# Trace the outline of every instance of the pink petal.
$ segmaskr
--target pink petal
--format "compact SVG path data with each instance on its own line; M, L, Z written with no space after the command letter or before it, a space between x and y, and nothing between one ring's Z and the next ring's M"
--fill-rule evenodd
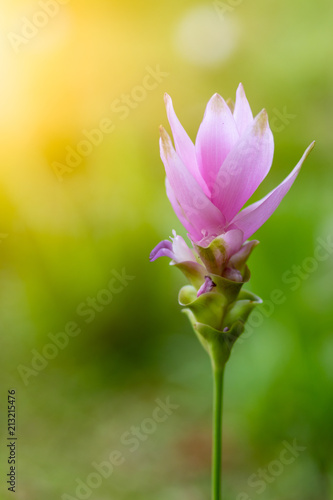
M228 154L239 138L239 136L235 122L229 107L220 95L216 94L208 102L203 120L201 124L197 135L195 147L198 164L200 172L208 187L211 190L213 186L218 172Z
M209 191L206 184L201 175L198 166L195 151L195 147L176 115L174 111L171 97L165 93L164 97L168 119L172 131L176 152L182 161L197 181L202 188L205 194L209 195Z
M245 243L243 244L239 251L232 255L231 260L230 258L229 264L233 267L239 270L240 269L244 266L247 260L252 252L253 248L259 244L259 240L252 240ZM242 232L243 239L244 241L244 236Z
M163 240L151 251L150 256L150 261L152 262L156 260L158 258L162 256L166 256L172 259L174 259L174 254L172 249L172 245L171 241L167 240Z
M218 173L211 198L214 204L218 207L225 217L227 221L231 221L245 203L251 196L266 176L270 169L272 163L274 148L273 136L269 127L267 114L264 109L255 119L252 125L242 137L229 154Z
M174 230L173 233L173 237L171 237L172 243L172 250L174 254L174 261L178 263L185 262L192 262L197 263L193 252L188 246L184 239L179 234L178 236Z
M185 218L190 222L197 232L206 237L212 234L220 234L223 230L225 222L224 217L208 198L194 177L188 170L178 156L173 147L170 138L165 130L161 126L160 130L161 134L160 145L161 158L165 167L167 177L175 197L180 206ZM196 239L198 235L193 235Z
M252 124L253 120L253 115L250 106L246 97L244 89L242 84L240 83L236 92L236 100L233 115L240 137L248 127Z
M237 229L229 229L223 236L224 241L226 246L227 254L228 259L232 257L235 253L239 251L243 243L244 239L242 231Z
M194 268L201 267L200 266L195 258L193 251L189 248L184 239L173 231L173 237L170 237L172 241L166 240L161 241L150 253L150 261L152 262L159 258L163 256L169 257L173 261L169 264L177 265L175 264L185 264L189 267Z
M291 187L299 172L304 161L314 146L315 142L313 142L309 146L296 166L286 179L265 197L257 202L249 206L237 215L230 224L231 227L236 227L243 231L244 235L244 241L252 235L258 228L262 226L273 213L279 205L281 201Z
M199 240L202 238L202 234L193 227L191 223L187 220L183 210L182 209L175 196L173 191L167 178L166 179L165 183L166 187L166 193L176 215L183 226L194 240Z
M228 279L228 280L237 282L241 282L243 281L243 277L240 271L236 269L230 267L226 267L223 272L223 277Z

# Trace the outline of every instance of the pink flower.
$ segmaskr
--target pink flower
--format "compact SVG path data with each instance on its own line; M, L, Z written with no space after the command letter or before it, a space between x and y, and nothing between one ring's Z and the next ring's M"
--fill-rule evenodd
M264 198L242 210L243 206L256 190L270 170L273 158L274 148L273 136L269 126L267 114L264 109L254 118L241 83L237 90L233 113L222 97L216 93L209 101L194 145L179 121L174 111L171 98L166 94L165 99L167 114L174 140L175 149L167 132L161 126L160 150L166 173L166 187L167 195L175 212L205 264L200 249L207 249L218 237L219 249L223 248L221 265L215 266L213 272L222 272L229 259L239 251L246 240L261 227L276 209L296 178L306 157L314 146L314 142L309 146L296 166L285 180ZM164 254L171 256L171 242L167 243ZM160 243L158 253L152 252L152 260L162 255ZM215 251L214 258L219 256Z

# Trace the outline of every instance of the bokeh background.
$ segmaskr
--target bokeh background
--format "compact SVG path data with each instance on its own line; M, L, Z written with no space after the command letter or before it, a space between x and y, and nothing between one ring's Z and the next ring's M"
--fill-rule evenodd
M0 203L1 447L1 499L13 498L5 483L7 474L6 423L7 390L15 387L17 402L18 470L16 499L23 500L90 498L96 500L202 500L210 498L211 377L208 357L198 343L177 302L177 292L186 281L164 258L150 265L149 251L175 229L185 237L164 193L164 170L158 154L158 125L167 123L163 101L164 91L172 96L177 114L194 141L208 99L216 92L232 99L241 80L255 114L266 106L275 138L275 156L271 172L252 199L261 198L287 175L313 138L318 142L292 189L272 218L255 234L261 243L249 260L253 277L247 287L265 300L250 332L233 352L226 374L224 432L224 492L226 500L327 500L333 498L333 411L332 240L333 236L332 173L333 46L332 42L333 2L326 0L315 2L296 0L228 0L224 2L164 1L17 1L0 6L0 149ZM124 461L97 487L75 491L95 470L92 463L106 461L113 450L121 451ZM60 334L73 321L81 331L63 348L52 348L51 334ZM163 423L148 424L157 403L168 399L176 407ZM303 447L289 464L281 464L280 456L286 445ZM124 433L133 433L133 425L146 429L134 446L124 445ZM132 277L116 283L120 293L103 293L115 272ZM279 288L286 301L270 306L272 290ZM323 260L313 259L319 244Z

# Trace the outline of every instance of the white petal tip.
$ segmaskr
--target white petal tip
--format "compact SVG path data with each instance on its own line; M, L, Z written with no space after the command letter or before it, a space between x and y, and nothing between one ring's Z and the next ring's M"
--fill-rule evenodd
M308 156L314 147L316 143L316 141L313 141L307 148L304 153L302 159L302 164L303 162Z
M215 93L211 98L208 103L207 108L216 113L219 113L225 111L225 109L229 107L228 106L222 96L217 93Z
M161 124L159 128L160 136L163 142L168 142L169 138L168 134L162 125Z
M166 156L170 156L172 153L172 146L170 138L168 134L162 125L159 127L160 135L161 146Z
M260 135L264 134L269 126L268 123L268 115L266 110L264 107L256 117L254 123L255 129Z
M237 91L242 92L245 96L245 92L243 84L240 82L238 86Z
M211 97L211 98L209 102L213 104L224 103L224 100L220 94L216 93Z
M164 93L164 100L166 107L170 102L171 104L172 100L170 96L168 95L170 94Z

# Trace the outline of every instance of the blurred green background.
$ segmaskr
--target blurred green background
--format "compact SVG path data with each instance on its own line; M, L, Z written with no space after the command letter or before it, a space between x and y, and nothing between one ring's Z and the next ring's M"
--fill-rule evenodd
M332 172L333 47L332 42L333 2L237 0L215 2L89 1L35 2L19 0L0 6L0 148L0 224L1 430L0 463L1 499L13 498L5 483L7 474L6 423L7 390L15 387L17 400L18 470L16 499L29 500L88 498L96 500L202 500L210 498L211 377L209 361L177 304L177 291L186 282L180 272L169 267L167 258L149 264L149 251L174 229L186 237L165 196L163 166L159 157L158 126L167 123L163 101L164 92L171 94L178 116L194 141L208 99L216 92L232 99L241 80L255 115L266 106L275 138L275 156L271 172L252 199L260 199L289 173L313 138L318 142L289 195L269 221L255 235L261 242L249 261L253 277L247 287L267 301L243 341L235 347L226 373L224 431L224 491L226 500L324 500L333 499L333 328L332 324L333 274L331 242L333 237ZM76 492L77 484L99 482L92 464L106 461L114 449L120 451L123 462L98 484ZM50 334L57 335L74 322L80 332L63 348L54 347ZM164 422L149 422L158 400L168 400L176 407ZM281 464L281 450L296 443L304 448L287 464ZM312 260L320 237L329 244L323 261ZM272 290L281 289L285 303L268 307ZM103 292L118 272L134 279L112 282L119 293ZM126 440L135 426L144 432L131 447ZM49 360L36 359L44 352Z

